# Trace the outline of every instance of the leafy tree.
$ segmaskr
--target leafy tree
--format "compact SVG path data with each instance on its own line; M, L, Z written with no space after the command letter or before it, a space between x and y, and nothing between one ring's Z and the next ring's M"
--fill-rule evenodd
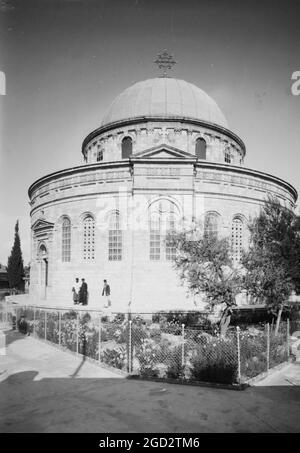
M243 258L242 263L246 270L244 281L245 287L250 294L257 300L263 301L269 306L271 310L277 312L276 335L278 332L284 301L287 300L293 290L299 285L300 261L300 238L297 232L297 226L296 217L293 212L280 204L279 200L275 197L269 196L264 205L258 217L253 220L249 225L250 233L250 246L248 252Z
M11 289L19 289L19 290L23 289L24 281L23 282L24 272L23 261L19 233L19 224L17 220L15 227L15 231L14 244L12 248L11 253L8 259L7 271L8 277L9 285Z
M186 284L190 293L194 295L201 295L206 301L209 307L213 309L216 305L225 304L225 307L222 313L220 321L221 334L225 335L228 326L230 322L231 312L231 308L235 303L235 295L240 292L241 286L241 277L238 269L234 268L230 256L230 246L229 242L226 238L218 239L214 233L201 235L199 226L196 226L190 230L169 233L167 237L168 245L174 248L176 252L174 259L174 265L177 270L182 283Z

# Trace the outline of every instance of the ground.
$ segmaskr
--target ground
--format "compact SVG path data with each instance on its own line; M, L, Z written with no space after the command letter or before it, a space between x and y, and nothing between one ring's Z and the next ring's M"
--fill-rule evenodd
M142 432L155 433L170 433L183 432L204 433L227 432L241 433L252 432L300 432L300 362L292 363L251 387L242 391L128 380L120 374L110 371L35 339L11 331L6 333L7 346L5 355L0 355L0 432L56 432L137 433Z

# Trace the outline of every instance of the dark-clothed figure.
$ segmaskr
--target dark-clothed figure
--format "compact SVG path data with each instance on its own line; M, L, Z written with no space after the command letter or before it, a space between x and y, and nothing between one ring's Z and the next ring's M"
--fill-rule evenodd
M29 336L28 328L28 324L26 320L24 315L22 315L19 321L19 331L24 334L28 334Z
M88 293L88 288L87 283L86 283L84 278L82 278L82 283L79 292L79 303L83 305L87 305Z
M111 295L110 286L109 284L108 284L106 279L104 279L104 284L102 294L105 298L105 303L104 307L107 308L111 306L110 293Z

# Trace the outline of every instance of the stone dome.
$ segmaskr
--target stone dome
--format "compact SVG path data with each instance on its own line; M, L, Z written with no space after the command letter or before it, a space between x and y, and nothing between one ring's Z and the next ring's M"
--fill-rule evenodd
M138 82L126 89L118 96L114 100L104 115L101 126L105 126L109 124L124 120L148 117L152 118L163 117L179 119L184 118L198 120L228 128L227 122L222 112L214 100L202 90L196 86L183 80L165 77L160 77Z

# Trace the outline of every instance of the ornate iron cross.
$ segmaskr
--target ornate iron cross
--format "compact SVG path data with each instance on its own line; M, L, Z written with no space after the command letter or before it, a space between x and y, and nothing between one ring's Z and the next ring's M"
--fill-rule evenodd
M153 62L156 63L159 68L159 69L163 69L163 73L162 77L168 77L167 72L168 69L172 69L173 66L178 63L174 60L173 56L168 53L166 49L162 52L164 53L158 54L158 59Z

